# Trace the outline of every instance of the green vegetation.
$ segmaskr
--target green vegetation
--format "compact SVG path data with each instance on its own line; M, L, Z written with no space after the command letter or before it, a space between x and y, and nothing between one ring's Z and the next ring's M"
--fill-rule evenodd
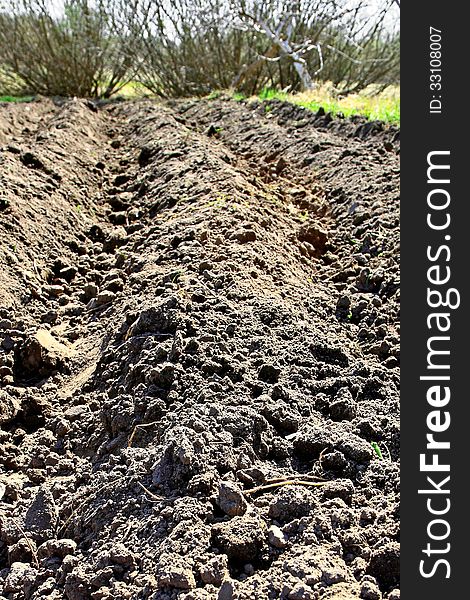
M375 442L371 442L371 445L373 449L377 455L381 460L383 460L383 456L381 451L377 443Z
M233 95L234 100L240 102L244 101L246 98L244 94L239 92L235 92Z
M7 95L1 96L0 94L0 102L31 102L34 98L34 96L17 96Z
M263 100L271 100L276 99L290 102L315 112L320 108L335 115L342 115L346 117L354 115L361 115L370 120L380 120L395 125L400 125L400 94L398 86L391 86L382 91L377 91L372 85L359 93L346 96L337 95L330 86L326 85L312 91L295 94L264 88L258 97Z

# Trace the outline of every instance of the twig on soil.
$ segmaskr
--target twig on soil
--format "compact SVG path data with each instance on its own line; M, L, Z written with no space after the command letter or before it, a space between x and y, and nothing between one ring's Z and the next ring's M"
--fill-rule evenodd
M265 481L264 485L278 483L286 481L299 480L311 480L315 482L326 482L325 479L318 476L306 474L304 475L297 475L293 477L282 477L272 478Z
M178 496L159 496L149 491L141 482L137 481L136 482L149 497L151 500L161 502L175 501L180 497Z
M37 553L30 539L17 519L13 519L13 520L26 542L31 552L32 558L35 565L38 570L39 568L39 563Z
M154 501L158 501L159 503L160 501L168 499L161 496L158 496L154 494L144 486L141 482L137 481L137 483L141 489Z
M269 490L288 485L297 485L310 486L315 487L324 485L327 482L323 481L318 481L314 482L310 481L305 481L297 479L280 481L276 483L261 485L243 492L246 495L252 495L259 492L269 491Z

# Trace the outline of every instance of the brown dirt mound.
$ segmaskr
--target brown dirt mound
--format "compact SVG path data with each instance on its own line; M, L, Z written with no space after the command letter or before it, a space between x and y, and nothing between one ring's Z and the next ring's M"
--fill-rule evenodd
M360 136L333 130L314 120L298 125L298 116L221 99L160 105L149 101L97 106L76 99L58 107L46 102L0 109L0 212L1 242L0 465L0 589L6 599L220 599L398 598L399 384L398 137L394 131ZM378 458L371 442L378 443L384 458Z

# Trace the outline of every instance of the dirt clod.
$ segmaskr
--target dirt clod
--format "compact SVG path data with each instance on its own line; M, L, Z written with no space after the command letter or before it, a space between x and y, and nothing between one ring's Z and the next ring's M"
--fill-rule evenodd
M260 519L249 515L234 517L229 522L213 525L212 532L213 543L218 547L231 559L239 561L247 561L255 559L264 542L265 536L265 526Z
M235 484L231 482L222 481L219 485L218 504L222 511L228 515L231 516L243 515L246 511L248 505L239 487Z

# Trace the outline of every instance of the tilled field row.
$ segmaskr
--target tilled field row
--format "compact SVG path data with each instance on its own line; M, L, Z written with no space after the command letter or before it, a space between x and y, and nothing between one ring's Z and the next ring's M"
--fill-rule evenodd
M398 161L396 144L387 139L350 139L286 114L284 105L270 112L223 100L178 103L167 107L148 101L103 106L75 100L58 107L48 102L13 107L6 117L0 112L0 163L1 291L0 418L1 422L0 529L3 595L7 598L87 598L220 599L399 598L398 493Z

